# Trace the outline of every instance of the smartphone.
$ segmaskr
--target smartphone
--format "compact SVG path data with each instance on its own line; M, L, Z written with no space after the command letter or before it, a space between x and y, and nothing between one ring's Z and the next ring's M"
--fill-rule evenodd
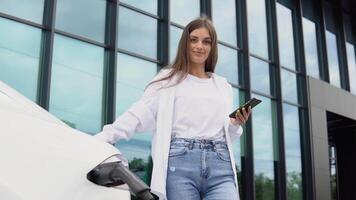
M260 100L255 98L252 98L243 105L238 108L228 116L231 118L235 118L236 113L239 109L240 113L242 113L242 108L245 108L247 112L248 107L251 106L251 109L263 101Z

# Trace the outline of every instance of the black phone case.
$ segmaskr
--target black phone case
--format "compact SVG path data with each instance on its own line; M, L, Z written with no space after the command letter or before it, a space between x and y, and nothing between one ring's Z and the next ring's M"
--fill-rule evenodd
M238 108L228 116L231 118L235 118L236 113L239 109L240 111L241 112L242 112L242 108L248 109L249 106L251 106L251 109L263 101L260 100L255 98L252 98L243 105Z

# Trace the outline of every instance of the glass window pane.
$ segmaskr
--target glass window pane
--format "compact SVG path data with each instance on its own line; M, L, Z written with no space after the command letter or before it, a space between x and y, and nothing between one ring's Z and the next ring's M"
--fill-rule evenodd
M96 46L64 37L59 35L55 35L54 42L51 87L49 111L73 127L89 133L98 133L101 129L102 97L103 77L104 49Z
M347 42L346 43L347 58L348 68L349 75L350 87L350 91L354 94L356 94L356 69L355 50L355 46Z
M299 118L299 114L298 107L283 103L283 114L284 132L285 138L284 136L285 142L285 153L286 157L290 156L299 157L301 156L300 141L300 137Z
M12 87L33 101L36 102L39 66L39 60L41 44L41 30L33 27L2 18L0 18L0 80Z
M250 57L250 66L251 82L251 86L252 90L255 90L269 95L270 93L271 95L270 86L270 81L269 68L269 64L259 59L252 57Z
M105 27L106 5L106 0L74 0L76 1L68 0L57 0L56 17L56 22L55 24L56 28L67 32L86 37L87 38L101 42L104 42Z
M276 142L276 135L275 116L276 111L274 103L269 99L261 96L255 95L251 95L263 101L261 104L254 108L252 122L253 137L253 141L254 163L256 195L256 199L260 200L269 199L274 199L275 197L274 190L275 184L274 165L274 161L279 158L275 155L279 150L275 150Z
M222 45L218 45L219 58L216 66L215 71L217 74L221 75L226 78L230 83L238 85L238 62L237 51L235 50Z
M236 139L233 144L233 150L235 158L236 163L239 170L241 170L241 158L242 154L240 145L241 143L241 139ZM244 100L243 95L244 95L242 91L239 91L239 89L233 87L233 108L236 108L243 104L245 102L240 102Z
M179 24L183 26L187 25L188 23L194 19L199 17L200 15L200 1L198 0L171 0L170 3L171 21Z
M157 15L157 10L158 6L157 4L157 0L143 0L145 1L139 0L120 0L120 2L124 3L129 4L140 9L151 13Z
M265 0L248 0L247 2L246 0L247 6L248 22L249 46L251 53L257 54L258 55L264 58L268 59L268 49L267 32L266 15Z
M178 48L179 41L183 32L183 30L174 26L171 25L170 28L170 58L170 62L173 62L176 56Z
M4 0L0 1L0 12L5 13L10 15L28 20L35 22L39 24L42 24L44 5L44 0L30 0L32 1L24 0L9 0L5 1Z
M238 180L238 184L239 188L242 188L242 166L241 161L242 157L245 157L245 149L244 151L245 145L245 132L241 137L235 140L234 141L232 144L233 148L233 152L236 164L235 166ZM233 107L236 108L243 104L244 102L244 92L236 88L233 88ZM242 195L242 191L240 190L239 189L240 196ZM246 130L245 127L246 126L243 126L244 130Z
M212 14L213 14L212 18L218 35L218 40L223 41L235 46L237 45L236 32L236 11L235 0L227 0L223 1L212 1Z
M335 86L340 88L341 87L340 78L339 63L338 58L337 45L336 38L335 34L332 33L328 31L326 31L326 35L327 53L328 59L329 71L330 83Z
M316 30L315 23L303 17L303 25L304 43L305 51L306 71L307 75L313 76L313 77L318 79L320 78L319 74L318 53L317 49Z
M156 59L157 55L157 20L152 18L120 6L119 15L118 47L126 50Z
M301 149L300 136L299 119L299 115L298 108L287 104L283 104L283 117L284 129L285 151L286 164L287 180L287 191L288 199L295 200L302 199L302 182L301 159Z
M298 103L297 84L297 78L296 74L283 69L281 70L282 82L281 80L282 86L282 93L283 99L294 103Z
M282 66L295 70L296 70L295 62L294 41L293 31L292 20L292 11L289 9L278 3L277 4L277 12L278 30L279 46L280 62Z
M286 158L287 184L287 199L290 200L302 200L303 198L303 190L302 171L301 167L302 169L301 157L293 157L291 156Z
M116 103L116 116L118 117L128 109L135 102L139 100L143 93L145 87L157 72L157 65L153 63L120 53L118 54L117 75L117 79L116 86L117 90ZM151 133L139 133L141 134L136 134L128 141L118 141L117 146L121 152L130 162L130 169L137 172L135 173L147 183L151 172L149 169L150 158L151 140L152 136Z
M116 117L122 114L130 107L132 103L139 100L143 93L144 89L149 82L154 77L157 72L157 65L153 63L140 59L134 57L119 53L118 55L117 72L117 79L116 110Z

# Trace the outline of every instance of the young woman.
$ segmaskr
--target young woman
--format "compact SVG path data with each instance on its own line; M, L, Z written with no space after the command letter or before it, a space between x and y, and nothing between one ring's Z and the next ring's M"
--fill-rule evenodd
M217 60L217 35L211 21L206 18L199 18L189 23L185 28L181 37L176 58L172 65L165 69L161 70L146 88L144 94L141 99L122 115L112 124L104 126L103 131L96 135L97 138L113 144L120 139L129 139L135 132L153 131L152 147L153 169L151 183L152 191L162 194L170 200L192 200L209 199L235 200L239 199L234 157L232 153L232 141L242 134L241 125L248 121L251 109L236 114L236 118L229 118L228 114L233 111L232 103L233 99L232 88L226 79L214 73Z

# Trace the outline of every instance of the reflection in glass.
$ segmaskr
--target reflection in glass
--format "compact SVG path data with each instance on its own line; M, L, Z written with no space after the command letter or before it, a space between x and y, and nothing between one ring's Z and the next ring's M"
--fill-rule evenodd
M171 25L170 28L170 56L170 62L173 62L176 56L178 48L179 40L183 32L183 30L174 26Z
M301 149L300 136L299 119L299 115L298 108L287 104L283 104L283 121L284 131L285 149L287 185L287 193L288 199L295 200L301 200L303 196L302 187L302 182L301 159Z
M236 46L237 41L236 36L236 11L235 0L227 0L223 1L212 1L212 12L213 16L212 17L218 36L218 40L226 42L234 46Z
M346 43L347 58L348 68L349 75L350 87L350 91L354 94L356 94L356 69L355 50L355 46L347 42Z
M183 26L187 25L190 21L200 16L200 1L198 0L171 0L170 3L171 21L179 24Z
M98 133L101 129L102 97L103 77L104 49L99 47L75 40L64 37L65 36L55 35L54 42L52 71L51 80L50 100L49 111L73 127L89 133Z
M246 0L247 6L248 22L249 46L251 53L257 54L257 55L262 57L268 59L268 51L267 32L266 15L265 0L248 0L247 2Z
M326 36L327 52L329 69L329 73L330 83L335 86L337 87L341 87L340 79L340 75L338 58L337 45L336 38L335 34L331 33L330 31L326 31Z
M287 199L292 200L302 200L303 198L303 182L302 178L301 161L301 157L297 157L289 156L291 157L286 156L286 169L287 175L286 173L287 183Z
M281 71L282 87L282 91L283 99L294 103L298 103L297 84L297 78L296 74L293 73L283 69Z
M255 107L253 113L252 123L253 137L253 141L254 163L256 195L256 199L260 200L267 199L274 199L275 196L274 191L274 187L275 183L274 178L274 160L278 161L278 157L274 154L278 153L276 137L277 138L275 115L276 112L275 103L269 99L258 95L253 95L251 96L262 100L262 103Z
M332 145L330 145L329 148L329 156L330 174L330 180L332 200L337 200L339 199L338 190L338 182L337 165L337 161L338 163L337 157L336 146Z
M0 80L12 87L33 101L36 101L37 91L39 65L39 61L41 42L41 30L33 27L2 18L0 18Z
M21 18L38 23L38 24L42 24L43 13L44 7L44 0L33 0L29 1L25 0L3 0L1 1L0 2L0 12L8 14L17 17Z
M141 1L143 0L120 0L120 2L125 3L131 5L140 9L151 13L157 15L157 10L158 6L157 4L157 0Z
M254 166L255 166L254 173L255 171L255 192L256 200L271 200L275 199L275 184L274 169L274 165L273 161L261 160L255 160Z
M215 70L216 73L226 78L230 83L238 85L238 70L237 51L235 50L219 44L218 47L219 57Z
M319 74L318 55L317 49L316 30L315 23L303 17L303 27L304 41L305 53L306 71L307 75L309 75L313 77L318 79L320 78Z
M120 6L119 11L119 16L118 47L123 49L156 59L157 55L157 20L152 18Z
M292 11L289 9L278 3L277 4L277 14L278 28L279 46L280 62L282 66L289 68L293 70L296 70L295 62L294 41L293 31L292 18Z
M245 132L244 132L241 137L234 140L232 144L234 157L235 159L236 165L235 165L238 181L239 188L242 188L241 180L242 180L241 158L244 157L245 157L245 150L244 152L245 144ZM244 103L244 93L243 91L239 91L239 89L235 88L233 88L233 106L232 110L233 110L238 107ZM242 191L240 189L239 191L240 192L240 196L242 195ZM246 131L245 126L243 126L243 130Z
M116 117L122 114L130 107L132 103L139 100L143 93L144 89L149 82L154 76L157 72L157 68L156 64L130 56L124 54L118 53L117 74L117 84Z
M87 38L101 42L104 42L105 27L106 5L106 0L74 0L76 1L68 0L57 0L56 15L56 22L55 24L56 28L67 32L86 37Z
M250 64L251 84L251 89L256 91L261 92L266 94L270 94L271 93L270 88L270 83L269 68L269 64L259 59L252 57L250 57Z
M118 55L116 93L116 118L129 109L132 104L139 100L143 93L145 86L150 82L157 72L157 65L153 63L139 59L120 53ZM117 145L121 152L130 162L130 169L138 172L139 177L148 183L151 172L148 168L150 164L150 159L151 140L152 136L151 133L141 133L135 135L128 141L119 141Z

